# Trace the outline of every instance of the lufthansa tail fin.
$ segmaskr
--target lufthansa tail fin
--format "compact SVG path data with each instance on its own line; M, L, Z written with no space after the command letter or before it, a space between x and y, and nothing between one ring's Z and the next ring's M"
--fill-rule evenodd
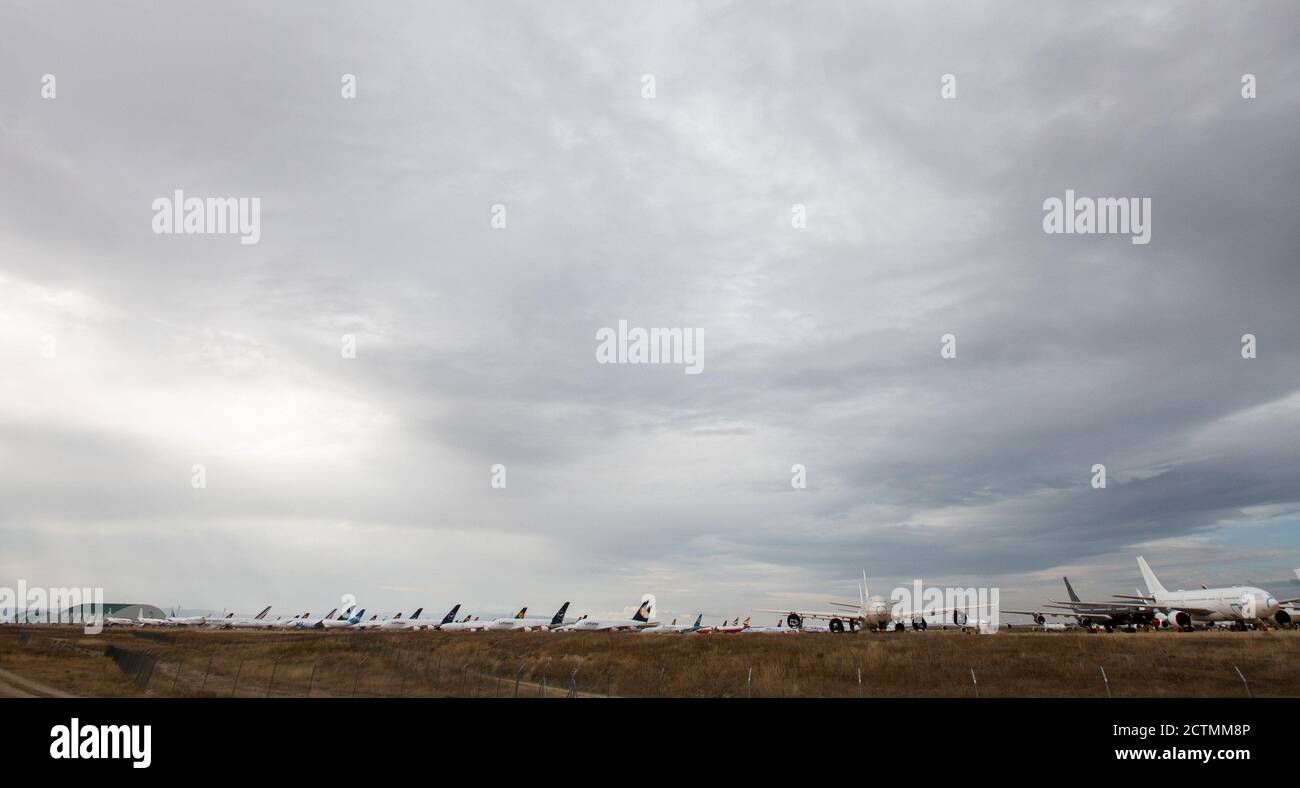
M633 621L646 622L652 619L655 613L655 598L653 594L646 594L643 598L639 608L633 617Z
M460 603L457 603L444 617L441 622L443 624L452 623L455 619L455 617L460 608Z
M551 626L561 626L564 622L564 617L570 604L567 600L559 609L552 619L550 623Z
M410 620L414 620L418 619L423 610L422 606L421 608L416 609L411 616Z

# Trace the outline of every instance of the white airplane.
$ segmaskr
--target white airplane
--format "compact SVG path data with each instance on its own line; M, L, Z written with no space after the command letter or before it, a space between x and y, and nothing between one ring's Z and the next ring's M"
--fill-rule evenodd
M112 626L162 626L165 619L144 618L142 609L138 611L136 618L126 618L107 616L104 617L105 624Z
M178 615L179 607L173 610L172 614L163 619L162 623L167 626L177 626L181 627L190 626L201 626L207 623L209 616L205 615L183 617Z
M327 618L316 623L315 627L320 629L343 628L348 628L357 626L363 619L365 610L364 608L349 617L340 617L335 619Z
M727 624L724 620L723 624L715 628L715 631L721 633L738 633L750 628L750 619L747 617L742 624L738 616L731 624Z
M783 626L784 621L779 618L775 627L748 627L742 631L746 634L754 633L763 634L785 634L795 632L796 630Z
M1281 624L1291 623L1291 618L1281 606L1299 601L1295 599L1279 600L1263 589L1249 586L1236 586L1169 591L1160 582L1143 557L1139 556L1137 561L1149 594L1137 597L1116 596L1121 599L1136 599L1137 601L1117 604L1156 607L1164 611L1170 624L1188 630L1196 623L1207 624L1220 621L1236 622L1237 628L1243 628L1248 624L1256 625L1269 621Z
M272 606L268 606L253 618L241 618L232 613L227 614L224 618L209 619L204 626L215 628L256 627L264 626L264 622Z
M527 607L522 608L513 618L500 618L490 622L485 629L491 630L524 631L533 630L541 631L564 625L564 617L570 603L566 601L551 619L526 618Z
M702 614L698 614L693 625L679 625L675 617L670 624L663 624L638 630L644 634L684 634L698 631L701 627Z
M296 619L292 619L286 624L290 628L298 629L317 628L322 628L317 626L320 622L330 619L339 611L336 607L319 619L313 620L308 613Z
M455 621L455 617L460 607L458 602L442 619L439 623L431 619L417 622L414 619L407 624L412 628L417 629L438 630Z
M409 619L402 619L399 611L393 618L386 621L381 625L380 629L391 630L414 628L423 609L422 607L416 609Z
M830 606L842 609L835 611L807 611L764 609L756 609L752 612L786 614L786 624L793 629L802 629L805 619L822 620L828 621L829 630L834 633L844 632L847 626L851 632L860 627L881 631L891 629L902 632L908 623L916 630L923 631L928 628L930 620L960 627L976 626L968 620L968 607L956 608L923 607L915 610L903 609L902 605L878 595L869 595L865 570L862 583L859 587L860 601L856 603L829 601Z
M591 619L584 616L577 621L555 628L567 631L616 631L623 630L634 631L654 627L659 623L654 620L655 606L655 598L653 594L645 594L642 599L640 606L634 615L628 619Z
M467 614L464 619L458 622L454 621L442 624L439 628L443 631L453 632L474 631L482 631L487 629L492 620L482 621Z

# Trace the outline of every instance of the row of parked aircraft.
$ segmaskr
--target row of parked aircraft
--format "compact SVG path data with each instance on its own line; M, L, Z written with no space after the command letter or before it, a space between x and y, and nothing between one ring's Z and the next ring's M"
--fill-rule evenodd
M1095 630L1171 627L1187 630L1200 626L1227 626L1239 629L1300 624L1300 597L1280 600L1266 590L1250 585L1171 591L1165 588L1142 556L1136 559L1147 588L1147 594L1115 595L1109 600L1085 601L1064 577L1068 600L1049 600L1039 611L989 610L986 605L909 609L882 596L869 594L864 573L857 603L831 601L829 611L758 609L753 612L778 613L785 617L773 627L752 627L749 618L704 627L701 613L692 624L660 623L655 618L655 596L647 593L631 618L567 618L568 601L549 618L528 617L526 606L512 617L482 619L469 615L457 619L461 604L454 605L441 619L422 618L423 607L404 619L401 613L383 619L353 606L317 617L306 613L287 618L270 618L270 606L251 618L229 613L219 616L169 616L162 618L104 618L109 626L142 626L316 630L353 628L361 630L521 631L631 631L653 634L731 633L785 633L799 631L891 630L940 628L983 628L1000 613L1031 616L1032 624L1006 624L1011 628L1065 629L1072 627Z
M1171 591L1165 588L1142 556L1136 559L1149 593L1132 595L1116 595L1108 601L1084 601L1076 594L1068 579L1064 578L1069 601L1049 601L1040 611L999 610L995 612L1031 616L1034 623L1029 625L1007 624L1010 628L1022 626L1044 629L1064 629L1070 626L1092 630L1104 630L1168 627L1190 630L1202 625L1240 629L1279 626L1287 627L1300 622L1300 598L1278 599L1266 590L1253 586L1234 586ZM859 603L829 601L832 611L760 610L755 612L784 613L791 629L803 628L808 620L825 620L831 632L864 629L902 631L908 626L921 631L929 627L984 628L991 622L988 616L995 611L981 609L982 605L909 609L868 591L864 572ZM1300 569L1294 571L1300 581ZM1065 621L1048 621L1049 617Z
M1086 629L1105 628L1108 632L1118 628L1176 627L1185 631L1200 626L1230 627L1236 629L1256 628L1269 625L1288 626L1300 622L1299 598L1278 599L1266 590L1252 586L1202 587L1194 590L1167 590L1142 556L1138 556L1137 562L1147 588L1147 595L1138 590L1135 595L1115 595L1108 601L1082 601L1067 578L1063 578L1069 601L1050 601L1040 611L1003 611L1032 616L1037 627L1058 629L1073 625ZM1296 578L1300 581L1300 569L1295 569ZM1065 621L1048 621L1048 616Z

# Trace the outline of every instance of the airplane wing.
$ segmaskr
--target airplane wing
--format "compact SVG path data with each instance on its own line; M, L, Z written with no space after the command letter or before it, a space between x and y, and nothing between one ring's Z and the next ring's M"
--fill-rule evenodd
M798 615L801 619L823 620L853 618L858 618L859 614L858 610L839 612L813 611L804 611L788 609L751 609L751 612L774 613L786 616L793 614Z
M1178 610L1197 615L1207 615L1213 613L1213 610L1203 608L1180 606L1175 606L1150 602L1060 602L1053 600L1052 604L1060 607L1079 610L1090 610L1094 613L1110 610L1125 612L1137 609L1147 609L1163 611Z
M1035 616L1036 615L1057 616L1074 618L1084 614L1072 612L1055 612L1046 610L1034 611L1024 611L1002 610L1001 613L1019 614Z

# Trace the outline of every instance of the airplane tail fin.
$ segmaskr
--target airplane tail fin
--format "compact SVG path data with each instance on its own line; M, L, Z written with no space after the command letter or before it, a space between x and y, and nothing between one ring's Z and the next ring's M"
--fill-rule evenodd
M551 621L551 626L558 626L563 624L565 615L570 604L567 600L559 609L553 617Z
M527 611L527 606L522 607L514 617L516 619L524 619Z
M271 609L269 605L261 611L257 616L255 616L254 620L261 620L265 618Z
M652 594L645 594L642 600L639 608L633 617L633 621L646 622L654 618L656 597Z
M750 617L746 617L744 620L743 624L744 628L749 628L750 626Z
M1072 602L1080 602L1081 600L1072 587L1067 577L1063 577L1063 580L1067 589L1068 594Z
M353 624L359 623L362 619L366 610L363 608L350 618L349 617L348 621Z
M444 624L455 622L455 617L460 608L460 603L457 603L444 617L441 623Z
M692 630L697 630L700 628L702 620L702 613L698 615L692 627Z
M415 620L419 618L423 610L422 606L421 608L417 608L411 616L411 620Z
M1147 563L1142 556L1137 556L1137 562L1138 564L1149 592L1152 596L1163 595L1167 592Z

